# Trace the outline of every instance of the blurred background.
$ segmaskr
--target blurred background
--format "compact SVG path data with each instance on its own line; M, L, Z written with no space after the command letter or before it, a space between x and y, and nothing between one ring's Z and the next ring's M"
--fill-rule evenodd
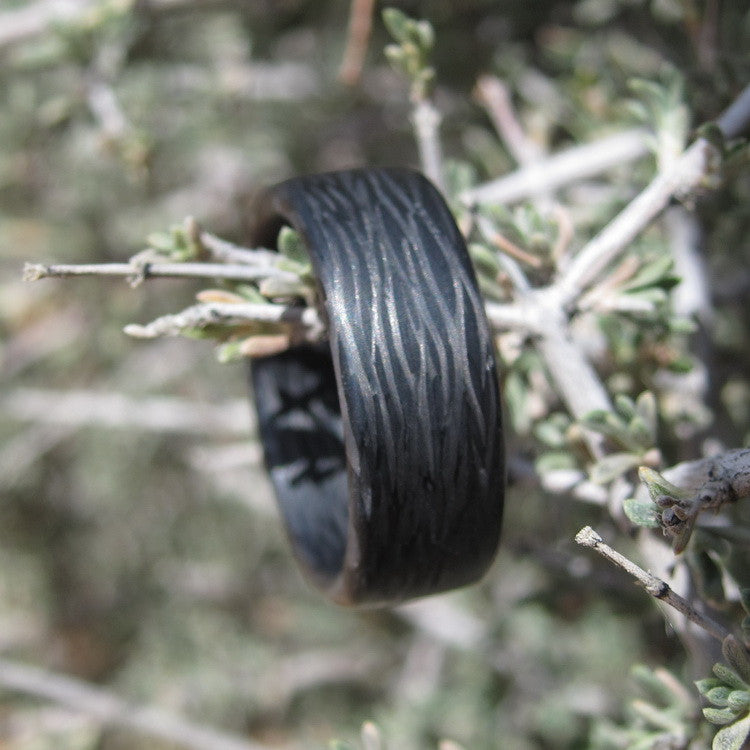
M190 305L199 286L188 280L152 280L133 289L119 279L20 280L23 262L122 262L145 246L145 238L193 215L206 230L242 243L247 206L259 187L298 173L362 165L419 165L410 122L409 83L390 68L381 51L388 40L377 3L362 69L342 73L351 5L347 0L3 0L0 11L0 655L85 680L142 705L151 705L274 748L326 747L334 739L356 743L362 721L376 721L391 748L433 748L448 738L470 749L616 747L595 739L604 724L619 721L633 692L630 671L636 661L683 669L684 652L649 601L629 581L577 550L572 538L584 522L616 533L605 510L516 481L508 491L504 544L490 575L479 586L391 611L356 612L331 606L303 582L289 551L262 466L243 364L218 364L211 343L184 339L135 341L121 328ZM444 117L441 133L446 156L470 166L482 182L516 166L472 92L479 74L492 72L507 82L526 133L548 152L633 126L624 102L630 77L659 77L667 65L681 71L692 126L715 117L749 77L750 17L745 3L691 0L484 0L395 2L391 4L435 26L436 105ZM711 405L729 446L741 445L750 431L747 343L748 180L739 178L701 205L702 244L711 254L711 273L724 284L717 298L722 383L733 384L728 397L716 386ZM0 748L168 748L185 746L132 731L108 728L89 717L0 687ZM655 165L645 158L589 186L603 208L576 227L582 240L650 180ZM527 437L509 436L512 452L533 453Z

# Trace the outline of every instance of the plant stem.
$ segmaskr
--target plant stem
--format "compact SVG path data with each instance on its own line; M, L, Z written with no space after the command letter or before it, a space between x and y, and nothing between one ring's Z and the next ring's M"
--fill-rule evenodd
M243 738L229 735L189 721L179 716L157 708L137 706L131 704L112 693L75 678L6 659L0 659L0 684L3 688L57 703L84 714L105 725L121 727L164 740L192 750L267 750L267 747Z
M658 174L640 194L576 255L568 269L553 286L561 306L568 306L585 289L598 278L599 274L624 251L638 235L668 204L675 195L685 195L693 191L704 180L712 164L719 158L716 148L705 139L699 139L678 158L668 170Z
M472 206L491 203L509 204L518 202L540 195L547 194L573 182L588 178L646 155L648 150L644 131L636 129L616 134L591 143L573 147L536 162L530 163L513 172L498 179L461 193L460 200L466 205Z
M445 184L443 174L443 158L442 149L439 138L439 131L441 116L439 112L429 99L424 98L416 101L411 117L417 143L422 170L440 191L445 193Z
M23 273L24 280L33 281L45 278L75 276L108 276L129 277L137 282L148 278L157 277L183 278L188 277L221 279L241 281L252 281L272 277L279 278L292 283L300 281L296 274L278 269L270 265L256 266L236 264L212 263L136 263L83 264L50 264L26 263Z
M614 564L622 569L637 580L652 597L669 605L721 642L731 633L718 623L695 610L687 601L674 592L666 582L641 568L626 557L605 543L599 534L587 525L579 531L575 538L578 544L593 549Z

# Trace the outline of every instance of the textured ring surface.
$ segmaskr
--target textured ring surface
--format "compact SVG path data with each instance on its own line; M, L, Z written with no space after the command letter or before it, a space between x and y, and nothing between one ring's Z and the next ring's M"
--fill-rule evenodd
M252 215L252 242L273 247L280 227L290 225L302 235L313 265L329 330L328 345L296 347L280 355L255 360L251 368L260 433L270 473L296 556L307 574L332 600L350 604L389 604L475 582L494 559L500 534L504 486L504 461L499 391L492 338L463 238L440 194L424 176L411 170L371 168L299 177L277 185L263 196Z

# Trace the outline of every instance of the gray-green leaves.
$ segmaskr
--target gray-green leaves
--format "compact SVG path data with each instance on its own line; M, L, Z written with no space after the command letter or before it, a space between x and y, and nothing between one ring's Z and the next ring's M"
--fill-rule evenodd
M382 17L386 27L397 43L386 46L384 53L393 67L407 76L411 82L411 98L415 101L420 101L429 95L436 73L429 63L434 43L434 31L430 23L424 20L414 20L396 8L385 8Z

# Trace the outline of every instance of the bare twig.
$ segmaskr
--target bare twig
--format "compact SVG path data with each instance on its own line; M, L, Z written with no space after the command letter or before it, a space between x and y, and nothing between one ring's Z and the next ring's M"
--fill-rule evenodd
M60 391L29 388L16 388L5 393L0 401L0 411L9 419L53 426L70 427L99 426L109 429L118 428L137 429L156 432L176 432L186 434L225 434L248 435L253 428L251 411L245 399L238 399L215 404L171 396L129 396L122 393L85 390ZM4 459L9 448L10 442L0 454ZM0 458L0 467L5 463Z
M577 254L567 270L553 287L561 305L568 305L590 284L596 280L603 269L616 259L619 255L668 204L675 195L686 195L694 191L705 178L718 157L717 149L705 139L699 139L678 158L669 169L657 175L647 187L616 217Z
M317 341L323 336L324 326L315 308L281 304L263 303L205 303L192 306L177 314L163 316L145 325L132 324L125 327L125 332L129 335L140 338L153 338L165 335L179 335L184 329L204 327L210 325L234 325L245 322L257 322L277 324L287 324L296 330L299 339L307 341Z
M71 21L84 12L94 4L91 0L40 0L40 1L3 12L0 16L0 50L11 45L25 41L38 35L58 24Z
M665 581L647 572L605 543L597 532L587 526L580 530L576 536L576 542L581 545L595 550L604 557L625 571L643 585L647 592L656 599L669 605L721 642L730 634L728 630L718 623L695 610L690 603L675 593Z
M351 0L349 23L347 35L347 42L342 63L339 70L339 79L347 85L355 85L360 79L371 32L374 7L374 0Z
M551 192L573 182L588 178L646 155L648 151L645 131L635 129L603 138L595 142L573 147L542 160L522 167L513 173L466 191L459 197L463 203L470 206L491 203L509 204Z
M84 714L106 725L120 727L153 737L157 737L182 747L194 750L266 750L266 746L238 736L233 736L192 722L182 717L157 708L133 705L112 693L71 677L7 659L0 659L0 684L3 688L57 703Z
M484 107L498 134L517 163L521 165L529 164L540 160L544 155L543 149L536 143L526 136L513 108L507 86L497 76L483 75L478 80L476 86L476 93L477 97Z
M441 121L441 114L429 99L423 98L416 102L411 117L417 143L422 170L441 191L445 193L445 184L443 174L443 159L442 148L439 137L439 129Z
M155 277L186 278L207 278L243 281L254 281L272 277L282 279L291 283L300 283L299 277L292 272L281 270L269 264L248 265L216 263L193 263L132 262L128 263L86 264L75 265L26 263L23 273L24 280L31 281L54 277L81 276L116 276L139 280Z

